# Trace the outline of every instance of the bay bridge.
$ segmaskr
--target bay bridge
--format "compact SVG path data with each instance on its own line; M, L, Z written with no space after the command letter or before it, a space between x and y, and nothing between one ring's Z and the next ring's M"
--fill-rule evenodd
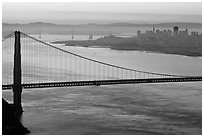
M121 84L151 83L176 82L181 82L202 81L202 76L191 76L168 74L159 73L143 71L119 66L113 64L102 62L98 60L92 59L69 51L61 47L55 46L47 42L44 42L36 38L19 31L16 31L2 38L2 90L13 90L13 97L14 105L17 111L22 111L21 101L21 97L22 89L31 88L44 88L74 86L87 86L94 85L98 86L102 85Z

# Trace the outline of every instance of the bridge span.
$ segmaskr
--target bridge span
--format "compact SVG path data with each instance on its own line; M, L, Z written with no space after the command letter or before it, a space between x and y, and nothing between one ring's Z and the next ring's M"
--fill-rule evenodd
M155 83L174 82L185 82L202 81L202 76L188 76L171 74L167 74L151 72L144 71L123 67L108 63L103 62L83 56L77 54L58 47L46 42L40 40L19 31L16 31L3 38L2 42L3 44L3 64L2 68L3 70L2 89L7 90L12 89L14 93L14 105L17 110L22 110L21 101L21 97L22 89L37 88L50 88L55 87L78 86L89 86L94 85L98 86L102 85L123 84Z
M166 78L148 79L134 79L116 80L108 80L90 81L84 81L66 82L62 82L44 83L38 83L22 84L22 88L24 89L31 88L43 88L60 87L78 86L90 86L94 85L96 86L105 85L122 84L131 84L148 83L161 83L178 82L189 82L202 81L202 77L187 77L185 78ZM3 85L2 88L4 90L12 89L12 86L14 85Z

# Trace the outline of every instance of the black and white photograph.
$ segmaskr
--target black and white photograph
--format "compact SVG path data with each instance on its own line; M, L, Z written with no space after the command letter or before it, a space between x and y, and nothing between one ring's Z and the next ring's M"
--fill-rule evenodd
M202 1L163 2L145 1L96 1L35 1L5 1L1 2L2 8L2 46L1 50L2 72L2 135L202 135Z

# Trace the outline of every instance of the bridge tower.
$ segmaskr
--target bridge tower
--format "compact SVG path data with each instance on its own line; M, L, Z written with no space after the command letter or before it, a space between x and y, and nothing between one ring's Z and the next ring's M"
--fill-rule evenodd
M20 113L24 112L23 111L21 103L21 95L22 91L21 78L21 48L20 35L21 35L20 31L15 31L15 35L14 52L14 61L13 78L13 101L15 112Z

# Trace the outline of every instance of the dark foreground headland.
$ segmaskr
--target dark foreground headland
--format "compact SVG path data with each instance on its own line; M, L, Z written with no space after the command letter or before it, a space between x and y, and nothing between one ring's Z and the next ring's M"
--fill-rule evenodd
M165 34L153 34L149 33L145 34L141 34L137 36L133 37L117 37L113 35L105 36L95 40L79 40L61 41L57 41L52 43L61 44L65 44L65 46L80 46L87 47L98 46L104 48L110 48L116 50L132 50L143 51L160 53L169 54L173 54L189 56L197 57L202 56L202 35L194 34L196 35L185 35L185 33L182 35L169 35L168 35L167 31L165 36Z
M22 135L30 133L30 131L21 124L20 120L20 116L15 114L14 110L11 104L10 104L2 98L2 134L5 135Z

